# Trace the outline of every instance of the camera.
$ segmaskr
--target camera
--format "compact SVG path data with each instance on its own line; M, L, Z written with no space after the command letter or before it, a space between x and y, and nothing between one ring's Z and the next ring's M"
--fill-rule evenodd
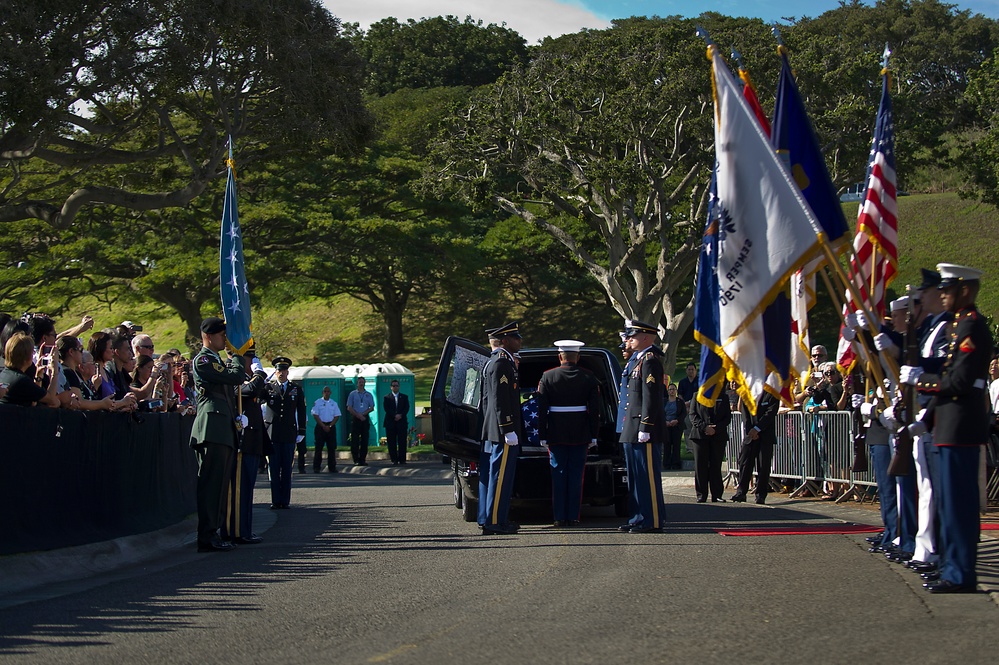
M153 400L143 400L138 403L138 411L148 412L162 407L163 401L159 399Z

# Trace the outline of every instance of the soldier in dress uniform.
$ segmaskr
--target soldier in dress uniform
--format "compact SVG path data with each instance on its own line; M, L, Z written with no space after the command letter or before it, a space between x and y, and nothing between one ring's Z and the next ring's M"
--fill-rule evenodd
M225 519L221 532L223 538L239 544L259 544L263 539L252 530L253 495L260 461L263 453L265 432L260 404L267 396L266 375L252 345L243 356L248 359L253 376L239 387L243 417L237 452L234 457L232 475L228 488Z
M635 533L661 531L664 524L664 505L661 476L662 447L665 436L664 409L664 372L661 360L663 353L655 344L659 333L654 325L635 320L628 320L625 327L626 343L633 354L626 371L625 415L620 437L624 450L628 472L629 490L638 507L627 523L621 526L619 530Z
M934 453L937 457L938 481L934 487L937 494L940 523L938 547L942 559L938 573L924 585L932 593L968 593L977 591L976 562L980 527L978 478L981 446L989 440L990 421L987 403L988 369L992 351L992 341L987 322L975 307L982 272L970 267L941 263L936 266L941 275L940 289L944 307L955 316L949 325L950 341L948 355L939 374L927 372L920 367L905 365L901 368L900 381L915 386L919 392L929 394L932 399L920 418L910 426L910 433L916 438L929 428L933 433Z
M517 528L508 522L509 508L519 449L522 421L516 359L514 355L521 349L522 340L517 321L487 331L491 340L498 340L499 344L493 351L483 370L480 408L483 418L480 466L479 522L483 535L515 533Z
M587 447L596 447L599 432L600 410L599 384L592 372L578 365L579 350L585 343L574 340L559 340L554 343L559 352L560 366L546 371L540 380L538 390L539 437L542 446L548 445L552 478L553 512L555 527L573 526L579 523Z
M232 456L237 444L237 427L243 426L235 408L235 388L245 381L247 374L242 356L233 356L224 364L219 354L226 347L225 322L219 317L210 317L203 320L201 330L203 347L193 361L193 371L198 391L197 411L192 431L191 445L198 457L199 465L197 488L198 526L197 550L201 552L228 551L234 546L219 537L218 530L222 523L222 514L232 463Z
M272 452L270 460L270 473L272 502L271 509L288 509L290 504L291 476L296 444L304 442L306 418L306 409L303 391L295 384L288 380L288 371L291 365L291 360L285 357L276 357L273 362L276 373L274 378L268 385L269 392L267 402L270 419L268 430L272 446Z

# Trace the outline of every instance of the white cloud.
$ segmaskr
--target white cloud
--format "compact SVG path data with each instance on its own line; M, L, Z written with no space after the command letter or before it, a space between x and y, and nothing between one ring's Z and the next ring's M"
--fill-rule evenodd
M372 23L391 16L404 23L409 18L417 19L453 15L463 20L467 15L486 24L503 24L521 34L531 45L545 37L577 32L583 28L603 29L610 26L609 22L582 8L553 0L507 0L500 2L487 0L324 0L325 7L344 22L359 23L364 30Z

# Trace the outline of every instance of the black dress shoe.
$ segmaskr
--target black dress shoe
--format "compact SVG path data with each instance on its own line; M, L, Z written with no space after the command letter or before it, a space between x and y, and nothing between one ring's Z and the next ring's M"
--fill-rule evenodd
M662 533L663 529L660 527L655 527L635 526L630 529L629 533L637 534L648 533Z
M625 524L618 526L616 530L623 532L631 532L629 531L637 525L630 523L625 523Z
M939 572L928 572L920 574L920 577L926 582L932 583L940 579L940 576Z
M696 501L698 503L704 503L706 502L706 498L697 498Z
M198 553L211 552L217 552L230 551L236 548L231 543L223 541L219 539L213 539L212 541L206 542L198 542L197 549Z
M268 507L272 510L275 510L280 508L280 505L278 504L272 504Z
M971 585L958 585L952 582L945 580L939 580L935 582L925 584L924 587L931 593L977 593L977 586Z
M868 551L871 553L884 553L888 550L884 545L875 544L870 547Z
M715 502L726 502L725 499L724 499L720 497L714 497L710 500L714 503Z
M238 544L245 544L249 545L258 544L264 540L259 536L254 533L249 536L245 538L237 537L234 542Z
M866 537L865 540L872 545L880 542L883 540L884 534L882 531L881 533L874 535Z
M911 560L907 563L907 567L919 573L923 573L934 572L938 570L938 564L934 562L923 562Z
M338 473L338 471L336 467L332 467L328 469L329 473Z
M564 520L555 520L553 524L554 527L558 528L562 528L568 526L568 522Z
M889 552L885 555L888 560L894 563L903 563L910 560L913 556L912 553L899 550L894 550L896 551Z
M496 524L498 525L487 525L482 527L482 535L512 535L516 533L516 530L504 525Z
M757 496L754 502L758 505L765 505L766 503L766 497L767 496L763 495L761 496Z
M735 493L730 499L731 502L746 502L746 495L741 493Z

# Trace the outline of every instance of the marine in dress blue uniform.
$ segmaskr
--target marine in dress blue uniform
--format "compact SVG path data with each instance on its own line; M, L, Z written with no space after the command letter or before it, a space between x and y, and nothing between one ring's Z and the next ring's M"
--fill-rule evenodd
M902 382L914 385L932 398L923 417L909 428L914 435L920 434L920 425L932 430L935 450L939 458L937 491L940 522L939 541L941 560L938 579L925 584L927 590L934 593L964 593L977 591L976 562L980 528L978 475L981 446L988 442L990 422L987 403L988 369L992 351L991 335L986 321L974 305L979 288L981 271L953 264L938 264L943 304L955 316L949 326L950 340L948 355L940 374L924 372L920 367L903 366L899 377Z
M516 321L487 331L491 341L498 342L483 370L480 408L483 420L481 436L480 468L479 521L483 535L513 533L517 529L509 523L508 516L522 429L522 417L515 355L521 348L519 325Z
M664 525L664 506L661 475L662 448L665 434L664 411L664 372L661 360L663 353L655 344L659 331L650 324L630 319L625 326L626 342L633 351L634 363L629 362L624 420L620 438L624 448L628 471L629 491L633 493L638 508L626 524L618 528L634 533L661 531Z
M294 383L287 379L287 372L291 365L291 360L285 357L276 357L273 362L278 375L268 385L269 392L267 404L271 419L268 430L272 446L269 469L271 485L272 509L286 509L290 507L291 477L296 445L305 435L306 411L303 391Z
M546 371L540 379L538 390L538 417L540 442L548 447L552 477L553 517L555 527L572 526L579 523L583 488L583 481L587 449L596 446L600 419L600 395L599 384L592 372L578 365L579 350L585 343L573 340L559 340L554 343L559 350L560 366Z

